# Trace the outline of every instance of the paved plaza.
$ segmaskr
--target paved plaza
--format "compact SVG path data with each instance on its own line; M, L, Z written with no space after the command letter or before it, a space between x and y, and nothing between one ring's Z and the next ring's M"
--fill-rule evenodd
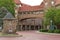
M16 32L20 35L24 35L21 37L0 37L0 40L60 40L60 35L52 35L41 33L36 32L38 31L19 31L21 32Z

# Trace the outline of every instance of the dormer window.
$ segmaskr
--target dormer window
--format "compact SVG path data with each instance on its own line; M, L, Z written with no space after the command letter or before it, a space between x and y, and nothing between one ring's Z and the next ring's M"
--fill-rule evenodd
M52 1L51 4L54 5L54 1Z
M46 2L45 5L46 6L49 4Z

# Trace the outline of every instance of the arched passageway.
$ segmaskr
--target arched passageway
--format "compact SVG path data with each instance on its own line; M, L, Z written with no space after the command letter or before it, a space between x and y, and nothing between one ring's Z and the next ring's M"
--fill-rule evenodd
M30 25L22 25L18 27L18 30L21 31L32 30L37 30L41 29L41 26L37 25L36 26L32 25L28 26Z
M20 31L31 30L38 30L42 28L42 20L37 18L32 18L34 19L29 18L31 19L27 19L19 21L18 31L19 30Z

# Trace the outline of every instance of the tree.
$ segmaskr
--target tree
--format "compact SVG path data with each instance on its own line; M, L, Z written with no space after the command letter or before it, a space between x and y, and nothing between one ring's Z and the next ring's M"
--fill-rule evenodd
M45 14L45 23L43 24L48 25L50 24L50 20L53 20L51 21L55 22L55 19L54 19L57 12L57 9L55 8L49 8Z
M6 15L7 11L13 14L11 15L14 15L15 11L14 10L15 4L13 0L0 0L0 17L1 18L2 18ZM1 26L2 24L3 23L1 19L0 18L0 21L1 21L0 24ZM5 30L7 29L3 29L4 31L3 32L7 31ZM5 8L6 8L6 9L5 10Z
M0 0L0 9L2 7L6 7L8 10L9 11L14 15L15 12L14 11L15 4L14 4L13 0Z
M45 26L50 25L50 20L52 20L54 25L60 25L60 9L53 8L49 8L45 14L45 19L44 24L47 25Z

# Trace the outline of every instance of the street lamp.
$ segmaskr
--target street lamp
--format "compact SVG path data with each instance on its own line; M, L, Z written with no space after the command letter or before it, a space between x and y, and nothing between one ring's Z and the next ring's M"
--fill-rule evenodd
M50 20L52 26L52 22L54 21Z
M55 25L54 27L53 22L54 21L50 20L50 30L54 30L54 29Z

